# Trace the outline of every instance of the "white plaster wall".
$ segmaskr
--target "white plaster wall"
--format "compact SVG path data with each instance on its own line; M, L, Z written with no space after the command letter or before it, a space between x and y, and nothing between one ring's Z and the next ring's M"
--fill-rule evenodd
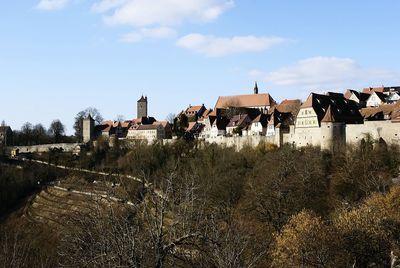
M311 145L314 146L320 146L321 144L321 129L318 127L310 127L308 128L295 128L293 135L289 135L293 133L290 133L285 135L285 139L287 139L286 143L294 144L298 147L303 147Z
M217 136L219 137L214 137L206 139L204 140L209 143L214 143L221 146L232 147L233 147L237 150L239 150L243 149L243 147L247 146L254 147L258 146L261 142L265 142L275 144L275 141L273 137L257 136L243 136L231 137Z
M374 93L373 92L367 100L366 106L369 107L376 107L382 104L382 102L380 98Z

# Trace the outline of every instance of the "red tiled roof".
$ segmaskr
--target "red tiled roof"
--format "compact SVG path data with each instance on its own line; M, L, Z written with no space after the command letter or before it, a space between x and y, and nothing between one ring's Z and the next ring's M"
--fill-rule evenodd
M282 113L293 113L299 110L299 109L301 105L301 101L299 100L284 100L278 105L276 107L277 110Z
M189 112L199 112L202 108L203 106L201 105L199 106L189 106L186 110L187 114Z
M336 122L336 120L333 113L331 106L330 104L329 106L325 114L325 115L321 121L322 122Z
M363 93L368 93L366 94L373 92L384 92L385 88L386 87L378 87L372 88L374 87L368 87L370 88L365 88L363 89Z
M137 126L136 130L153 130L157 129L160 125L141 125Z
M266 94L251 94L247 95L225 96L221 96L219 97L215 106L215 109L222 109L230 107L246 108L249 107L261 107L272 106L276 103L275 102L269 94L265 93Z
M189 132L196 126L197 122L189 122L189 124L186 130L187 131Z
M154 125L160 125L165 128L166 127L170 124L169 123L168 121L157 121L152 124Z

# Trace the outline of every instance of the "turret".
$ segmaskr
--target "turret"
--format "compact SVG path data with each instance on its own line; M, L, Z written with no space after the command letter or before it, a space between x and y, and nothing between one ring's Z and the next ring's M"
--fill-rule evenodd
M321 150L328 150L332 151L339 147L344 145L346 141L345 123L337 121L334 110L329 106L326 112L324 117L321 121Z

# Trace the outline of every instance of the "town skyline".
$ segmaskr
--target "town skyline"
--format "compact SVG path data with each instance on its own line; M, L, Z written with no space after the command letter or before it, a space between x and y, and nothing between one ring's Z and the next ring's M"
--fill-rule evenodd
M195 105L204 104L212 109L219 96L245 94L250 94L256 80L261 92L271 94L278 102L284 99L306 99L309 93L330 91L343 92L348 88L359 90L365 87L386 86L395 86L399 84L400 72L396 64L400 58L397 49L398 37L394 34L400 25L395 16L400 4L392 1L365 1L361 2L331 1L320 3L309 1L298 3L270 1L189 0L185 6L166 6L164 1L106 1L30 0L23 3L0 3L0 33L2 37L0 57L0 72L4 75L0 81L0 91L4 99L13 100L0 105L0 120L4 120L14 129L19 129L24 122L49 124L54 119L60 119L67 127L67 134L73 134L73 118L80 111L88 107L97 107L105 118L114 119L120 114L129 119L134 118L136 101L143 94L149 97L149 113L161 121L170 113L178 113L190 104ZM374 14L384 14L384 19L369 19Z

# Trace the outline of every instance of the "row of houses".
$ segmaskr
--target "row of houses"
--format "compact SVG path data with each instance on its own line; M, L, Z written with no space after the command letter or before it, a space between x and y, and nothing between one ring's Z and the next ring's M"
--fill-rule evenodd
M360 92L353 90L348 90L344 93L329 92L325 94L311 93L304 103L299 100L285 100L278 104L268 93L259 94L257 84L253 94L219 97L213 110L208 109L205 116L200 116L196 122L191 122L187 131L192 131L195 136L210 143L230 144L234 143L260 141L261 136L264 140L275 144L279 146L285 143L289 143L299 147L311 145L331 149L335 144L356 143L368 134L375 138L386 142L399 144L400 128L400 110L399 93L400 87L367 88Z
M137 140L146 140L151 143L157 140L166 139L172 139L172 129L170 125L167 121L158 121L152 117L143 117L131 120L117 121L105 121L98 125L94 125L94 120L89 116L83 121L88 121L89 125L93 124L93 132L86 135L85 142L102 137L108 139L112 137L120 139Z
M83 140L85 143L98 138L101 137L109 139L111 137L119 139L138 140L146 140L150 143L163 139L172 139L172 129L170 124L166 121L157 121L154 117L148 116L148 98L143 96L137 101L137 112L138 118L130 120L117 121L111 120L105 121L100 124L96 125L94 120L90 115L83 120Z
M400 87L390 87L366 88L361 91L349 90L343 93L329 92L325 94L311 93L305 101L297 100L285 100L279 103L268 93L259 93L257 83L252 94L225 96L220 96L212 109L201 105L190 105L176 116L178 121L185 117L185 130L191 137L211 143L228 144L239 144L245 141L255 144L262 140L281 146L282 144L289 143L299 147L311 145L331 149L335 144L354 143L359 141L369 133L373 138L392 143L399 143L398 136L400 137ZM86 119L86 129L94 129L83 135L87 141L100 136L108 138L114 136L121 139L134 140L146 140L151 143L157 140L169 139L173 137L171 124L166 121L158 121L154 118L147 115L147 97L142 97L138 102L138 118L132 120L118 121L106 121L99 125L95 126L91 118Z

